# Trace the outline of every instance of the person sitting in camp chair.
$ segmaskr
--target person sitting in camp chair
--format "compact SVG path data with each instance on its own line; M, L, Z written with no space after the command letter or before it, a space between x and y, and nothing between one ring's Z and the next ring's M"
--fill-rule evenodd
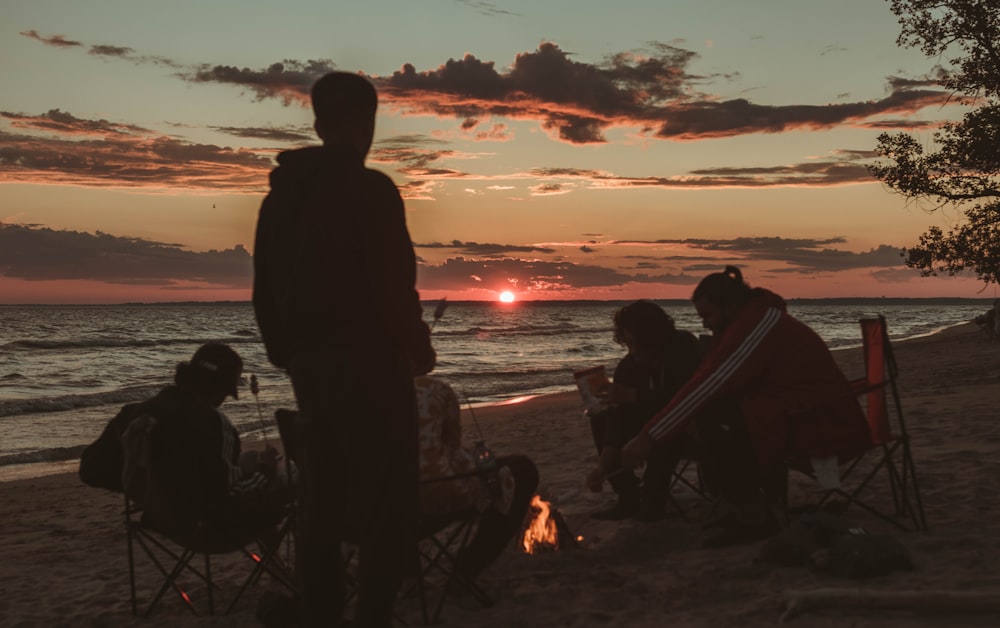
M710 521L703 546L718 546L752 542L776 532L780 521L774 517L775 477L783 475L786 460L833 457L850 458L867 450L872 445L868 425L849 383L837 365L827 345L812 329L787 313L784 298L764 288L750 288L737 267L727 266L723 271L707 275L696 288L691 299L705 327L713 332L713 342L694 375L621 451L621 466L632 469L651 456L655 448L667 446L693 429L697 442L700 467L721 503L720 518Z
M106 427L98 439L83 451L79 471L80 479L88 485L123 492L144 511L144 521L168 535L186 538L199 529L211 535L203 540L208 543L263 534L262 541L285 514L290 494L276 472L279 455L274 447L242 456L239 434L227 417L218 410L228 395L237 398L243 359L227 345L210 342L200 347L189 361L177 364L173 383L148 400L125 405Z
M588 411L593 438L599 454L598 465L587 475L587 485L595 492L600 491L606 479L619 498L612 507L593 512L591 518L602 520L620 520L633 517L641 521L654 521L665 517L674 470L683 452L683 444L680 440L652 452L641 481L631 469L621 468L619 460L620 450L659 409L663 407L695 371L701 357L700 341L690 332L676 329L672 317L658 305L648 300L638 300L617 310L613 317L615 342L628 348L628 352L616 367L612 383L597 393L606 402L602 410L592 413Z
M443 381L427 376L415 377L420 433L420 486L421 510L426 519L447 521L448 515L475 508L481 513L475 535L457 557L457 571L469 581L473 581L498 558L514 536L520 532L531 500L539 483L539 472L531 459L523 455L507 455L494 458L481 440L472 450L462 447L462 433L459 402L453 389Z

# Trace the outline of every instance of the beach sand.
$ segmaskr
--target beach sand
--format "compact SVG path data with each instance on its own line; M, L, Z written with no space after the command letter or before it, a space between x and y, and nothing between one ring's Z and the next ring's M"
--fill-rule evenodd
M576 392L534 398L518 403L475 409L475 417L484 438L497 454L520 453L530 456L541 470L541 493L555 503L574 535L584 537L578 549L529 555L511 547L479 582L495 600L493 608L481 608L472 598L460 595L448 601L443 613L444 625L476 628L629 626L637 628L699 626L776 626L789 600L787 592L837 588L915 595L887 608L864 608L849 604L804 613L787 621L787 625L831 627L939 627L1000 625L1000 498L996 487L1000 481L1000 344L990 344L975 325L968 324L928 337L894 344L901 372L899 381L930 531L903 533L855 508L847 512L849 520L873 533L893 534L911 553L915 569L858 581L808 570L756 562L761 544L701 550L698 518L708 507L689 492L676 493L692 523L675 514L659 522L599 522L588 515L613 499L610 489L595 495L584 487L584 476L596 460L589 430ZM151 619L133 620L130 613L127 562L119 496L82 485L73 473L0 482L3 506L0 522L3 556L0 566L0 626L147 626L151 627L254 626L256 599L265 590L281 590L265 578L245 595L231 616L198 618L168 597ZM861 349L836 352L848 377L861 376ZM952 591L971 596L949 610L934 610L933 600ZM793 482L792 503L810 498L812 485ZM475 428L466 409L463 417L467 439L475 438ZM979 597L994 608L982 610ZM216 574L228 582L220 567Z

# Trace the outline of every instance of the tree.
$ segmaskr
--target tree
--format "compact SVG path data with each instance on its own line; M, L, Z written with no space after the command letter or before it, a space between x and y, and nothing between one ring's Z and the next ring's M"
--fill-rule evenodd
M905 133L883 133L878 137L877 154L889 160L869 167L872 174L896 192L913 199L928 199L934 203L933 211L949 206L959 209L961 218L956 226L946 232L936 226L920 236L918 246L904 250L905 263L925 276L944 273L950 276L970 270L986 283L1000 283L1000 0L891 0L891 10L899 19L901 31L896 43L901 47L919 48L925 55L947 61L937 81L952 92L955 99L971 108L960 121L943 124L933 137L936 150L930 152L915 138Z

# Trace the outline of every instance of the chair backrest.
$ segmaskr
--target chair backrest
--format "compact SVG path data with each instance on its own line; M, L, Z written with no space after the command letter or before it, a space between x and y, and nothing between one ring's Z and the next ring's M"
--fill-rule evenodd
M865 375L867 394L867 419L874 444L881 445L893 440L886 395L888 386L895 384L896 368L884 318L881 314L878 318L860 320L862 333L865 368Z
M429 376L415 377L416 402L419 425L421 509L426 514L458 511L476 505L486 498L483 492L483 477L478 473L476 455L462 446L462 432L460 408L456 393L446 382Z
M158 420L148 414L143 413L134 418L122 434L123 461L121 475L121 481L126 497L141 508L145 508L148 500L154 498L152 489L154 484L153 471L152 438Z
M299 459L299 445L296 434L295 425L297 419L298 411L287 409L279 409L275 411L275 418L283 448L285 457L296 465L300 466L301 462Z

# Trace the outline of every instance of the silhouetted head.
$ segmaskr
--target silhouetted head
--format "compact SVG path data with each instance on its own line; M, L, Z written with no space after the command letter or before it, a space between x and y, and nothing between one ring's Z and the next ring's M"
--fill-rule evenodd
M692 297L693 303L703 322L703 326L716 334L721 333L730 323L739 309L752 298L752 289L743 279L741 271L736 266L726 266L723 272L708 274L697 286Z
M653 365L661 359L667 342L675 330L674 320L659 305L647 300L638 300L617 310L613 316L614 328L614 339L618 344L628 347L629 351L637 361Z
M344 143L352 145L364 156L370 147L374 131L374 124L377 107L377 93L375 87L369 80L358 74L343 72L333 72L325 75L314 83L311 90L311 99L315 117L314 128L325 144Z
M175 383L180 387L191 390L214 406L221 405L227 395L238 400L238 386L242 376L243 362L239 355L227 345L220 343L206 343L199 348L188 362L178 363L175 373Z

